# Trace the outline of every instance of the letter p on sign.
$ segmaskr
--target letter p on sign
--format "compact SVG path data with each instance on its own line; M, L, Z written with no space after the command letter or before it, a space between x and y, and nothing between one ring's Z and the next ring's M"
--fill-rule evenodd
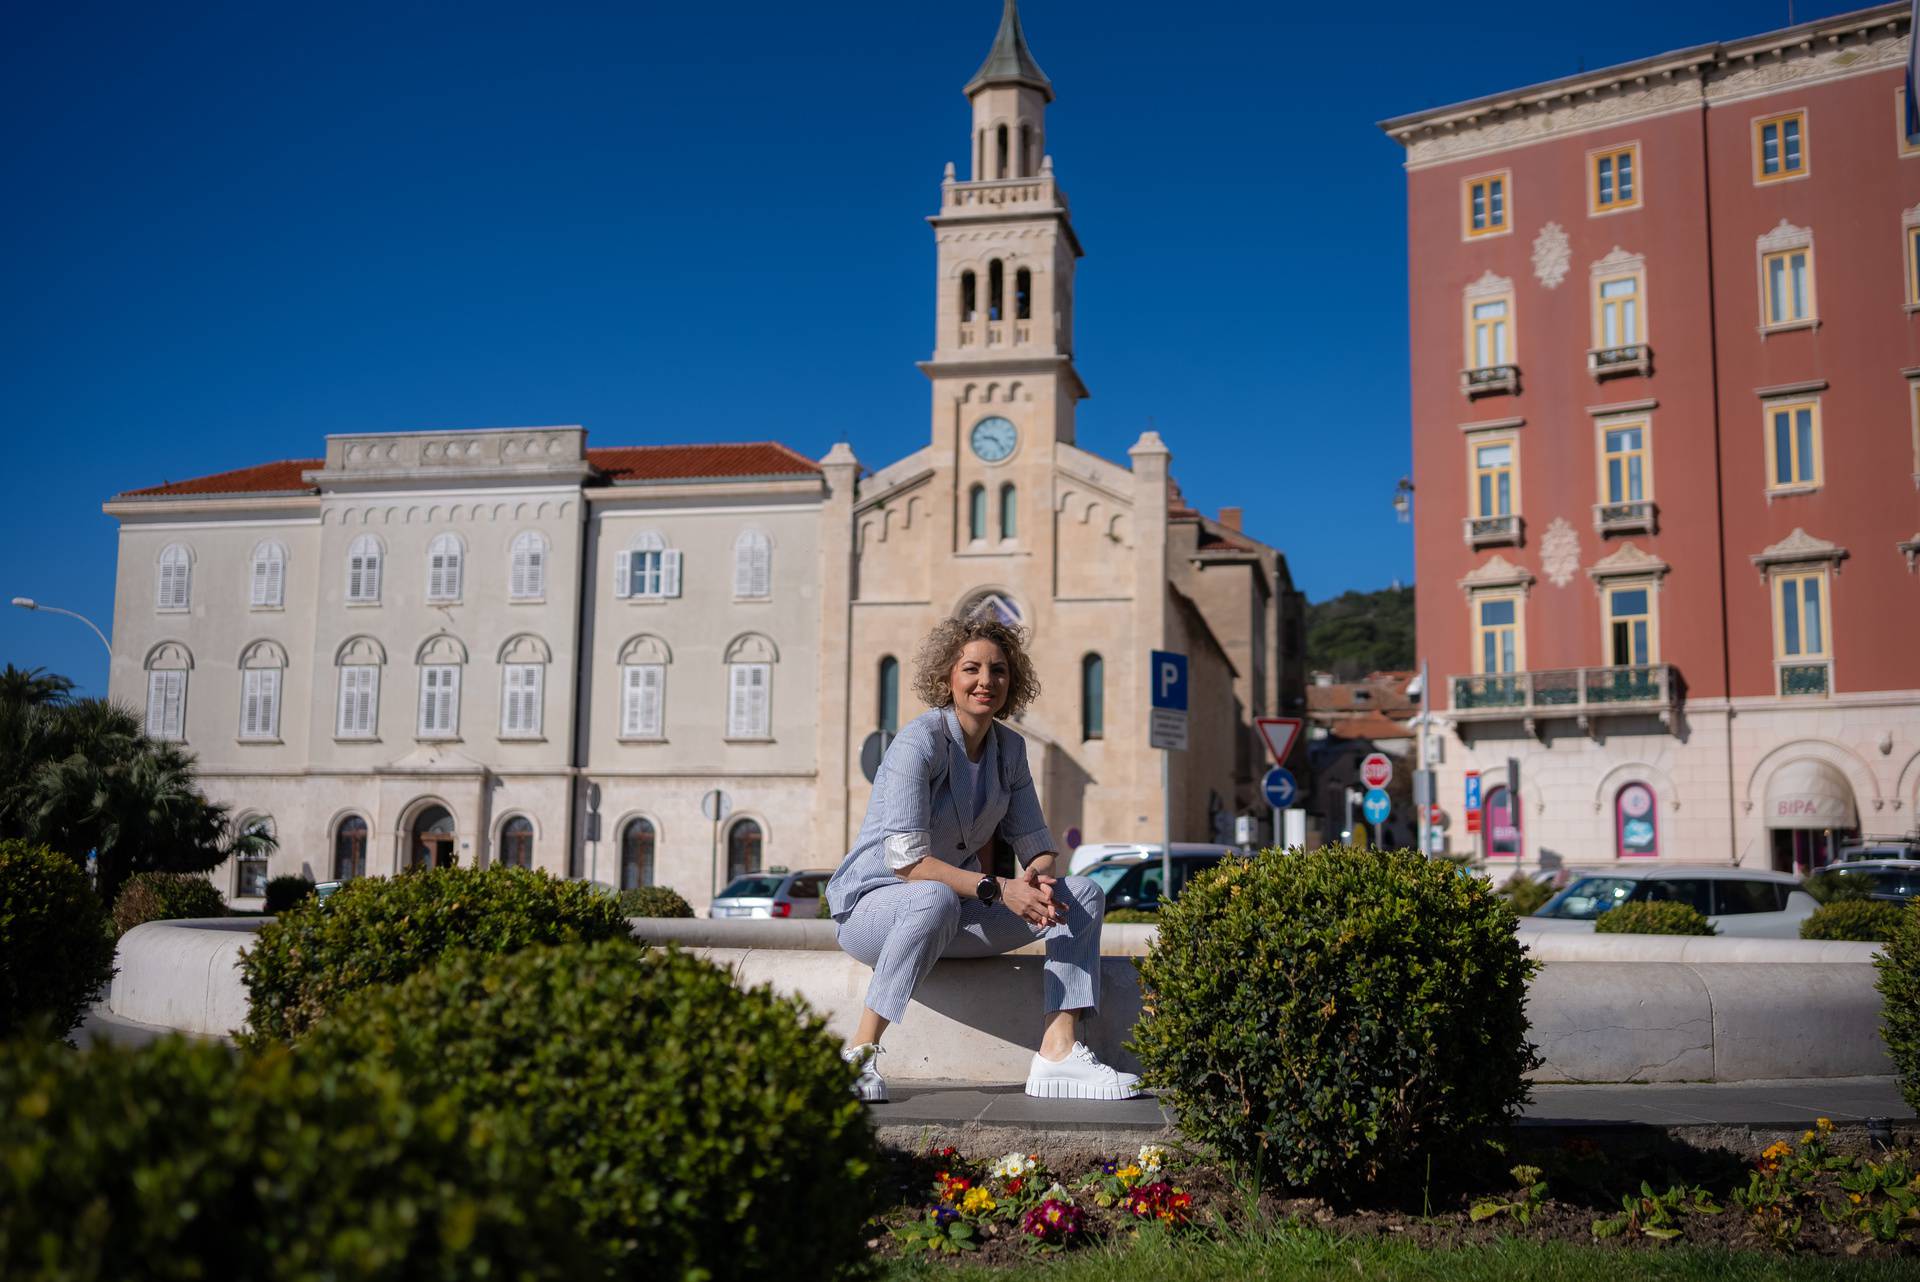
M1152 708L1186 711L1188 707L1187 679L1188 673L1188 660L1187 655L1156 650L1151 653L1150 669L1152 676L1150 692Z

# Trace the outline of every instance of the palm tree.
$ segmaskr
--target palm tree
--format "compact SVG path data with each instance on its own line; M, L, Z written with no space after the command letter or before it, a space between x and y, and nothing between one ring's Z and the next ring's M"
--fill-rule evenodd
M68 677L47 672L45 668L21 669L9 663L0 672L0 705L10 705L23 708L64 704L69 700L74 683Z

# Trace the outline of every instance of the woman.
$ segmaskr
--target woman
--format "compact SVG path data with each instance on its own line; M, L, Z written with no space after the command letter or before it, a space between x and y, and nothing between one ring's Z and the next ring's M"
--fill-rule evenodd
M1139 1094L1137 1077L1102 1064L1076 1036L1076 1017L1097 1005L1104 894L1087 877L1057 877L1057 848L1038 805L1022 737L995 720L1019 713L1039 691L1021 631L986 616L942 621L924 641L917 661L916 692L931 709L904 728L885 752L859 837L828 884L829 905L843 950L874 969L865 1006L845 1058L861 1068L855 1091L865 1101L884 1102L888 1093L875 1063L883 1030L901 1019L915 990L938 959L994 956L1045 938L1045 1028L1026 1083L1026 1094L1058 1098L1125 1099ZM1015 878L984 876L979 854L998 836L1023 864Z

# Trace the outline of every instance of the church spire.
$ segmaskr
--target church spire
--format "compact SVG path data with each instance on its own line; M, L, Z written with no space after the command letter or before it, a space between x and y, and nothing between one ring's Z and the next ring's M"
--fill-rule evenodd
M1017 0L1005 0L1002 19L993 44L984 63L963 90L969 96L992 84L1015 84L1029 86L1040 91L1049 103L1053 97L1051 83L1037 64L1026 41L1017 10Z

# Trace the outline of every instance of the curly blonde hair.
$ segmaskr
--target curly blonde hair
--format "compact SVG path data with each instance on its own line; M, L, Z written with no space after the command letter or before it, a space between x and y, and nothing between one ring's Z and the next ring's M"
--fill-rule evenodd
M944 708L952 703L950 676L966 644L976 640L990 641L999 647L1006 658L1009 674L1008 699L996 715L1002 719L1018 716L1040 694L1040 684L1026 646L1026 630L1006 623L990 614L983 613L968 617L951 616L940 621L922 642L915 660L914 689L920 700L930 708Z

